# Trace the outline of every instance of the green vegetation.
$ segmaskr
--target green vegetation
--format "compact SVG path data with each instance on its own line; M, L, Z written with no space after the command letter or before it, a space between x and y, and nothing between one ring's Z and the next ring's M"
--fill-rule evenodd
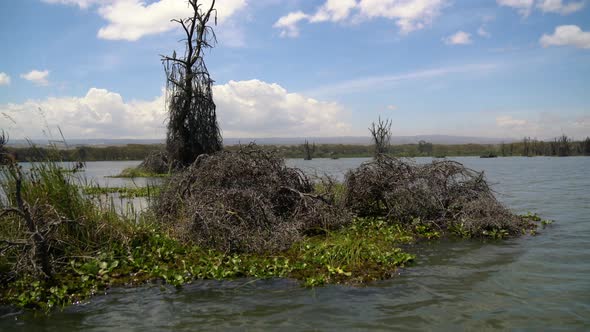
M289 250L272 255L232 254L185 245L167 235L163 230L145 225L139 226L129 232L125 241L85 257L73 257L50 279L41 279L25 276L4 286L1 291L3 302L30 308L49 309L78 302L114 286L132 286L158 281L177 287L197 279L214 279L290 277L300 279L305 286L317 286L327 283L358 283L390 277L396 269L412 261L413 256L402 251L399 246L413 240L412 234L375 220L360 220L356 225L338 232L310 238L295 245Z
M416 144L390 145L388 154L398 157L409 157L430 156L439 157L496 155L504 157L513 156L569 156L590 155L590 138L580 141L573 141L568 138L564 141L562 137L558 142L552 141L541 141L527 138L521 142L494 144L434 144L422 141ZM66 161L143 160L151 154L165 150L163 145L149 145L132 144L124 146L104 147L79 147L71 149L63 149L54 154L53 148L33 147L17 148L8 146L7 151L16 156L18 161L29 161L60 160ZM368 145L324 144L316 144L313 153L313 158L331 158L372 157L374 153L374 146ZM300 145L264 145L259 148L270 151L276 151L282 158L304 158L307 152L304 144ZM241 146L226 146L225 149L229 151L238 151Z
M397 269L407 266L415 257L403 250L408 244L451 236L498 239L525 233L534 233L536 223L548 224L536 216L514 217L503 209L502 222L496 221L497 213L467 199L479 192L487 193L482 178L475 177L453 183L453 190L436 194L458 197L448 208L463 217L437 224L441 211L433 205L415 211L408 208L415 203L397 191L399 200L389 194L390 188L404 188L402 183L379 189L379 180L391 175L379 167L399 164L372 162L353 174L359 180L364 176L373 181L359 181L351 188L350 173L346 184L336 183L329 179L313 184L299 170L285 167L283 159L252 146L240 152L224 152L200 159L197 164L175 175L163 189L80 188L76 173L50 162L37 163L27 171L8 159L0 175L0 302L26 308L49 310L82 301L111 287L140 285L150 282L159 282L178 287L197 279L261 278L282 277L296 278L305 286L319 286L327 283L356 284L393 277ZM157 204L151 210L132 216L117 214L112 206L97 205L91 196L114 192L128 196L155 195ZM371 201L360 197L351 201L352 191L363 193L384 192L383 200ZM440 176L449 172L443 166L466 172L459 164L432 165L432 171ZM411 168L421 182L428 177L422 168ZM399 208L397 215L386 209L393 204ZM374 176L368 169L386 173L384 177ZM470 201L479 212L469 210ZM375 213L365 213L375 207ZM485 201L496 209L502 208Z
M123 170L120 174L111 176L109 177L116 178L138 178L142 177L147 178L168 177L171 175L167 173L156 173L144 170L144 169L137 167L130 167L132 168L127 168Z
M119 197L124 198L147 197L153 197L159 194L160 190L160 187L153 186L139 187L106 187L92 186L88 186L83 188L83 192L87 195L95 196L99 195L118 194Z
M44 161L50 160L55 161L111 161L134 160L141 160L151 153L163 150L164 145L138 144L130 144L122 146L109 146L105 147L87 146L83 146L72 148L66 148L57 150L53 147L30 146L24 147L6 147L7 152L15 156L17 160L21 162Z

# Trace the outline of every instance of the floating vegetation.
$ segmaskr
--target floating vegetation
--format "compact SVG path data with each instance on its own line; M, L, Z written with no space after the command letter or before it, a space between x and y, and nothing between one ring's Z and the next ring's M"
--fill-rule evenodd
M319 286L325 284L356 284L389 278L416 258L402 249L413 242L433 240L446 236L469 238L501 239L526 233L534 234L537 226L550 224L536 215L516 216L497 202L481 174L467 169L457 163L445 161L420 166L388 157L380 157L347 174L345 184L326 178L313 182L297 169L287 167L277 155L250 145L236 152L222 152L200 157L189 167L171 177L163 187L127 188L80 188L72 177L54 162L38 163L25 174L12 160L0 173L0 293L0 302L21 307L47 310L78 302L116 286L134 286L156 281L179 287L198 279L265 278L284 277L297 279L305 286ZM114 194L127 197L157 196L151 209L132 218L117 214L113 206L95 204L92 195Z
M398 227L389 225L381 220L359 219L352 226L339 231L311 237L294 245L288 250L274 254L242 254L225 252L185 245L167 235L160 229L154 227L138 226L126 241L97 252L93 255L71 257L52 279L39 279L27 276L8 283L1 289L2 301L22 307L48 309L78 302L114 286L133 286L158 281L178 287L197 279L215 279L288 277L297 279L307 286L318 286L327 283L353 284L392 277L399 268L411 262L414 256L404 252L399 246L413 241L413 235Z
M160 191L160 187L155 186L137 187L105 187L91 186L83 188L83 192L87 195L95 196L98 195L102 195L117 194L121 198L151 197L158 195Z
M127 168L123 170L120 174L108 177L115 178L165 178L170 176L170 174L168 173L156 173L149 171L136 167L130 167L132 168Z

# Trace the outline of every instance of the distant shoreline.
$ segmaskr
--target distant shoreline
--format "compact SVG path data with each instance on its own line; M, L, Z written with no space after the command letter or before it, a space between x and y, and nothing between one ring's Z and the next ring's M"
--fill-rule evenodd
M515 156L574 156L589 155L584 141L572 141L568 143L567 149L559 149L555 142L534 141L493 144L435 144L424 141L419 143L403 144L393 144L390 149L390 155L398 157L432 157L436 158L473 156L471 157L490 156L506 157ZM51 160L72 161L111 161L142 160L151 153L165 150L165 144L127 144L112 146L85 146L61 145L53 148L45 146L10 146L6 148L19 162ZM351 158L365 158L374 156L373 145L349 144L316 144L312 158L326 158L330 159ZM302 144L282 145L268 145L259 145L261 149L276 150L281 157L291 159L304 158L305 152ZM240 144L225 145L226 150L233 151L239 149Z

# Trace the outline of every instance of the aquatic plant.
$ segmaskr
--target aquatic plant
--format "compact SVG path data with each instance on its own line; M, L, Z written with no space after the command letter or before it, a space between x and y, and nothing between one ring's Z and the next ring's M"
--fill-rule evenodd
M108 177L115 178L162 178L169 177L171 173L155 173L136 167L131 167L123 170L120 174L111 176Z
M403 251L400 246L413 241L412 234L399 227L390 225L378 219L357 219L352 226L337 231L309 237L285 251L265 254L229 253L185 244L167 235L165 230L145 220L134 228L128 235L128 241L107 247L90 255L72 256L67 264L62 265L51 280L38 278L28 275L10 282L0 289L2 302L24 307L48 310L82 301L95 294L107 291L111 287L140 285L150 282L160 282L178 287L197 279L213 279L290 277L301 281L304 286L318 286L328 283L356 284L390 277L400 268L410 263L415 257Z
M111 187L89 186L84 187L83 191L86 195L90 195L94 196L99 195L117 194L121 198L125 198L146 197L153 198L158 195L160 191L160 187L156 186L151 186L149 185L144 187Z

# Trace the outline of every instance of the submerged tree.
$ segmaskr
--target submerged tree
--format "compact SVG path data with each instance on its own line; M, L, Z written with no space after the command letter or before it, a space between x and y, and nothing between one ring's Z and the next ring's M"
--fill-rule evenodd
M590 155L590 137L586 137L586 138L582 143L582 150L584 155Z
M186 48L184 56L179 58L175 52L171 56L162 56L167 79L166 90L166 101L169 118L168 122L166 148L171 160L179 163L184 166L191 164L199 155L213 153L222 149L222 139L216 116L216 106L213 100L212 91L213 80L211 79L204 61L204 51L213 47L216 41L216 36L208 21L213 18L217 23L217 12L215 8L215 0L207 10L203 10L198 0L189 0L188 2L193 11L193 15L188 18L171 20L181 25L186 35Z
M8 154L5 147L7 145L8 141L8 137L3 130L0 130L0 165L2 165L8 163Z
M571 140L567 135L563 134L561 137L555 139L555 141L557 145L557 155L560 156L570 156L571 154L571 149L570 144L571 146Z
M420 140L418 143L418 152L423 155L428 155L428 156L432 155L433 149L433 144L429 142L423 141L425 140Z
M303 144L304 154L304 160L312 160L314 154L316 149L315 143L311 144L310 144L308 140L305 140L305 143Z
M378 122L376 124L374 121L369 129L371 133L373 142L375 146L375 156L388 153L390 148L391 136L391 128L392 124L391 120L387 120L383 121L379 116Z

